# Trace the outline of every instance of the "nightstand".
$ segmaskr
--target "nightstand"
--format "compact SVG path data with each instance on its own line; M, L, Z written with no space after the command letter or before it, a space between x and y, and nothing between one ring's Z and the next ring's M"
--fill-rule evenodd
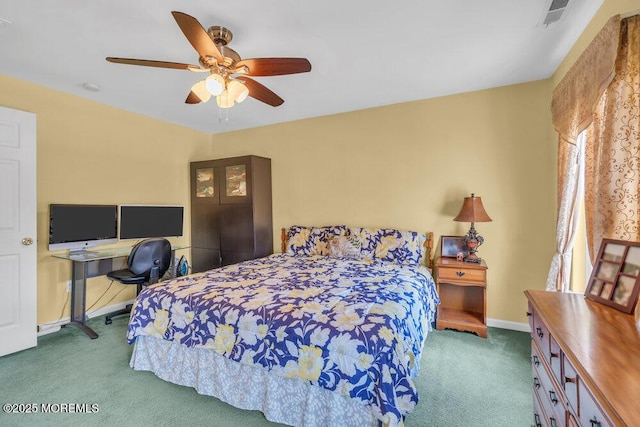
M439 257L436 262L436 281L437 291L441 301L437 309L436 330L442 330L446 328L472 332L483 338L487 338L486 313L486 274L487 266L484 260L480 263L473 263L459 262L454 258L445 258Z

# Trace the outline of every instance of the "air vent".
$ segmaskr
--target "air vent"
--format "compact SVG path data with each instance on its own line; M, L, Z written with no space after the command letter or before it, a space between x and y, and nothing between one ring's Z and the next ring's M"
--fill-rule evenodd
M546 26L560 20L563 14L567 7L569 0L553 0L547 12L542 25Z
M549 9L550 13L551 11L555 11L559 9L563 9L566 8L567 4L568 4L569 0L553 0L551 5Z

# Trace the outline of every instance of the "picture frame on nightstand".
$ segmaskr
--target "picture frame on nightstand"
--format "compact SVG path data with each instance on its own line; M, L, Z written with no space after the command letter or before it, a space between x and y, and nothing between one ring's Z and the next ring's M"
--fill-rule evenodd
M633 313L637 303L640 292L640 242L636 242L608 239L603 239L585 293L585 297L629 314Z
M441 236L441 256L447 258L457 258L458 253L462 253L462 256L465 257L469 255L469 251L468 247L464 241L464 236Z

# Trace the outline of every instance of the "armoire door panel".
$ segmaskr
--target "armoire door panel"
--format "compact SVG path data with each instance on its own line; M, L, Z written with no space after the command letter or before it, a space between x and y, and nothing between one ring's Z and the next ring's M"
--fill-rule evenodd
M192 264L192 272L194 273L201 272L220 267L221 265L221 255L219 250L206 249L198 248L191 248Z
M234 264L244 261L250 260L256 258L253 251L248 252L244 251L232 251L222 250L222 266Z
M197 204L191 206L191 219L192 223L191 246L197 248L220 249L220 216L215 214L220 205L214 206Z
M217 168L214 161L204 161L202 162L192 162L190 170L191 194L191 200L192 204L216 205L220 203L220 195L221 181L219 168Z
M255 253L253 215L251 205L228 205L226 206L221 206L220 213L220 248L225 250L251 252Z
M239 157L224 159L218 161L219 171L220 204L251 204L254 196L253 189L253 183L252 156Z

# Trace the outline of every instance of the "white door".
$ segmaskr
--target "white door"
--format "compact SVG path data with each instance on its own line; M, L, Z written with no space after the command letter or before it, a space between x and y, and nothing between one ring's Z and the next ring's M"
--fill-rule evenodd
M36 292L37 288L36 209L36 115L31 113L0 107L0 356L36 346L37 342L37 303Z

